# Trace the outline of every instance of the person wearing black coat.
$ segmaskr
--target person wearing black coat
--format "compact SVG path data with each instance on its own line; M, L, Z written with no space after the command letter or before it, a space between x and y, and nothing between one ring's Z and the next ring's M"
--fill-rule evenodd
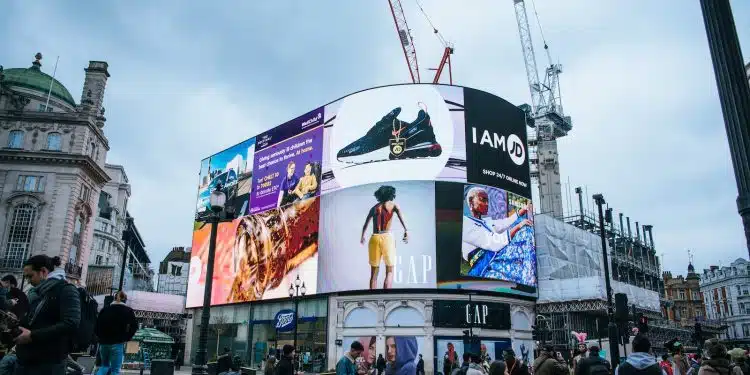
M108 306L104 307L98 315L94 331L99 343L99 352L98 359L101 361L100 372L105 373L111 369L115 369L119 370L123 364L125 352L125 343L131 340L138 328L138 324L133 309L126 305L127 300L127 296L123 291L119 291L115 297L115 301Z
M53 259L45 255L36 255L29 258L24 264L24 276L28 279L34 290L29 299L30 305L29 313L21 320L20 332L14 339L18 360L15 375L65 375L66 360L72 349L72 343L80 322L81 310L79 294L75 286L57 278L47 277L56 269Z
M282 351L283 353L276 367L276 375L295 375L293 360L295 352L295 348L291 345L285 344Z
M506 349L503 353L503 358L506 370L509 375L529 375L528 365L515 357L515 352L511 349Z
M377 375L381 375L384 371L386 367L386 361L381 353L379 356L376 363L377 373Z
M22 319L28 311L29 307L29 302L25 293L18 288L18 284L16 278L12 275L7 275L0 280L0 286L8 290L6 299L9 312L13 313L18 319Z

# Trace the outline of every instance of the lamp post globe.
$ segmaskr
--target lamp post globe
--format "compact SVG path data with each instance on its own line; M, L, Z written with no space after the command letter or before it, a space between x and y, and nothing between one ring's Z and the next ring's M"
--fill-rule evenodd
M209 199L209 204L211 211L215 212L219 212L223 210L226 202L226 194L221 190L221 186L217 186L215 190L211 192Z

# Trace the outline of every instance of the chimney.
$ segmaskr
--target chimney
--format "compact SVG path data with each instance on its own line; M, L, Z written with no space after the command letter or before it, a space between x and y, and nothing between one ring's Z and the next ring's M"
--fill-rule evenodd
M90 61L88 68L85 69L85 78L82 92L81 105L91 114L95 116L103 116L103 98L107 80L110 76L108 72L108 63L101 61Z
M629 239L632 239L632 235L630 222L630 218L628 217L626 217L627 227L627 234Z
M648 225L647 228L649 232L649 242L651 247L654 248L655 248L653 238L653 234L652 229L653 231L653 227L652 225Z
M636 238L637 242L641 242L640 231L640 227L638 222L636 220L635 224L636 234Z
M625 237L625 233L623 223L623 213L619 213L619 218L620 228L621 236Z
M649 242L647 236L647 225L642 225L643 239L643 240L645 247L648 247Z

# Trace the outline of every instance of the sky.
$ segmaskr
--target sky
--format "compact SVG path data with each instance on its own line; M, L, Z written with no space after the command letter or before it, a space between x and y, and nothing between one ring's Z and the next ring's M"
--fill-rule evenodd
M108 61L110 76L105 93L106 123L104 130L109 142L108 163L124 165L133 188L129 207L154 262L160 261L172 246L190 246L200 161L208 156L346 94L374 86L408 82L409 75L386 1L226 1L185 3L180 0L115 2L40 2L11 0L3 2L0 18L0 63L6 67L29 67L36 52L44 53L43 70L51 75L56 55L61 57L56 76L79 102L88 60ZM536 10L553 59L564 66L561 83L564 111L573 118L573 131L559 142L561 176L571 187L584 186L589 195L601 192L611 207L641 223L654 225L654 241L665 270L684 274L691 249L698 270L713 264L725 265L748 254L735 201L737 193L703 21L698 0L665 0L661 1L535 0ZM421 0L432 23L456 46L452 57L454 83L489 91L515 104L531 102L512 1L473 0L469 1ZM414 37L423 76L430 77L442 54L442 47L414 0L401 0ZM750 1L731 1L746 62L750 56L750 16ZM540 67L546 63L532 6L527 4Z

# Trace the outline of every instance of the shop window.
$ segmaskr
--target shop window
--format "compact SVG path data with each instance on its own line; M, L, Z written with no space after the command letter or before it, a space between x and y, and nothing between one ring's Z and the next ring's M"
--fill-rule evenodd
M370 309L362 307L363 308L357 308L350 312L345 319L344 323L344 327L375 327L377 324L377 313Z
M385 323L386 327L407 327L424 326L424 316L418 311L411 307L398 307L390 312L386 318Z

